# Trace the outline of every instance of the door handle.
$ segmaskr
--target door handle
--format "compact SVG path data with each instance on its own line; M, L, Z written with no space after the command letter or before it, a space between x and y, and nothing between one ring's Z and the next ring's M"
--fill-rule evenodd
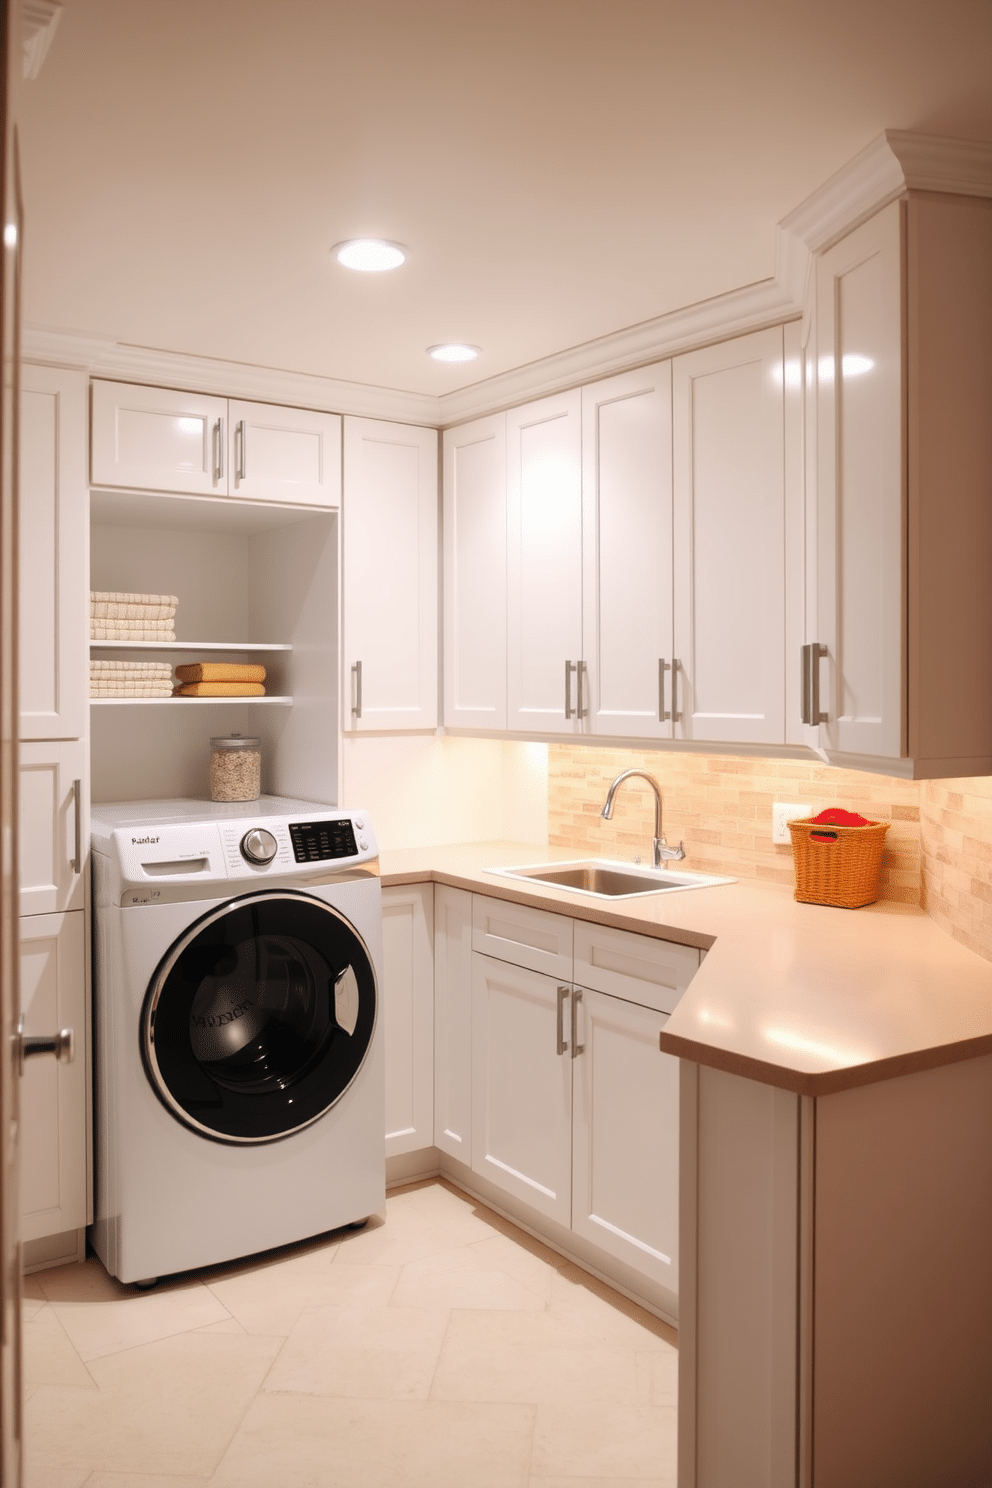
M576 716L580 720L588 716L588 705L583 702L585 690L583 685L584 681L588 682L587 665L585 661L581 660L576 663L577 683L577 707Z
M811 721L812 706L811 699L811 644L806 644L801 647L801 722L805 725L809 725Z
M354 701L352 707L352 714L356 719L360 719L362 715L363 697L362 661L358 660L353 665L352 670L355 680Z
M571 990L569 986L559 984L557 988L557 1044L556 1051L559 1056L568 1051L568 1044L564 1037L564 1004Z
M47 1036L33 1036L24 1034L24 1014L20 1015L16 1031L13 1037L15 1058L20 1073L23 1071L24 1064L28 1059L42 1055L51 1054L56 1058L57 1062L67 1064L73 1062L75 1055L75 1043L73 1028L64 1028L56 1034Z
M679 660L673 657L671 665L672 678L671 687L671 719L674 724L682 721L682 716L678 708L678 676L681 664Z
M658 666L658 722L671 721L671 711L664 708L665 696L665 674L668 669L668 663L663 659L659 659Z
M578 1024L579 1006L583 998L583 991L577 988L573 990L572 1009L572 1045L571 1056L573 1060L585 1051L585 1044L578 1042Z
M77 875L81 872L82 861L81 848L82 829L81 818L81 780L77 779L73 781L74 819L74 855L71 861L72 872Z
M810 697L811 704L810 711L810 722L814 725L829 722L829 714L820 711L820 661L828 656L828 647L818 643L810 643L810 670L811 674Z
M246 480L246 429L245 420L238 420L235 431L235 458L236 462L235 477L240 482Z

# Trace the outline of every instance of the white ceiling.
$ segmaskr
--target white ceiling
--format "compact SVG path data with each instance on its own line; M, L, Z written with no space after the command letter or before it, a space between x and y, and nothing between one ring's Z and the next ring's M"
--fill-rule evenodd
M535 0L69 0L39 79L25 84L20 114L26 222L24 313L28 325L108 335L129 343L437 395L773 274L775 223L885 128L992 140L992 4L985 0ZM391 275L356 275L336 266L327 250L342 238L369 234L409 245L409 264ZM485 355L469 367L441 367L424 355L427 345L452 338L480 344Z

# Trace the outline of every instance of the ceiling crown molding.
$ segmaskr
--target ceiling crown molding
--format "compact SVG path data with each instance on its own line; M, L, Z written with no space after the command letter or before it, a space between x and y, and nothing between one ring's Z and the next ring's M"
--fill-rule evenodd
M62 0L22 0L23 77L31 81L37 78L51 44L64 8Z
M282 405L380 418L419 425L437 426L438 404L437 397L224 360L146 348L79 333L26 327L22 333L22 355L25 360L69 367L110 379L183 389Z

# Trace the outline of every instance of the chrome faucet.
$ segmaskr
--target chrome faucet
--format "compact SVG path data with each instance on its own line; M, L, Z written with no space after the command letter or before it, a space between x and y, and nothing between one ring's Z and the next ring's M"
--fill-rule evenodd
M655 779L643 771L635 769L629 769L618 775L609 788L607 798L600 815L607 820L612 819L615 797L619 786L630 777L640 777L649 783L655 795L655 825L653 841L653 866L657 868L666 867L669 860L681 860L685 858L684 844L681 840L677 849L669 848L662 833L662 803L660 789Z

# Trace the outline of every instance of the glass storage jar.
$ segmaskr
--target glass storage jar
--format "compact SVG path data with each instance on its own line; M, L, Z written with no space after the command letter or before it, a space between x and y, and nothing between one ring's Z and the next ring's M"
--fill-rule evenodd
M255 801L260 795L261 767L260 739L231 734L231 736L210 738L210 793L212 801L223 802Z

